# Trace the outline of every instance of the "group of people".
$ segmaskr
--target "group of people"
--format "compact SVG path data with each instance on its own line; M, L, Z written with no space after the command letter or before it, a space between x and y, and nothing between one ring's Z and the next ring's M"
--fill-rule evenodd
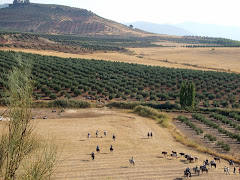
M149 137L153 137L153 133L151 132L150 134L149 131L147 135L149 139Z
M96 134L96 138L98 138L99 133L97 129ZM107 131L105 129L104 133L104 136L107 136ZM115 133L114 132L113 137L114 142L116 138ZM90 133L88 133L87 137L90 138Z
M224 173L229 174L230 174L230 172L229 167L226 167L225 165L224 169ZM235 175L236 173L236 167L234 165L233 172ZM240 173L240 166L239 168L239 175Z
M91 154L92 160L94 160L95 159L95 155L94 150ZM97 144L96 151L97 153L100 152L100 148ZM114 151L113 150L113 146L111 144L110 148L110 152ZM99 133L97 129L96 134L96 138L98 138ZM114 132L113 136L113 140L115 141L116 137ZM107 132L105 129L104 134L104 136L107 136ZM90 138L90 134L89 132L87 137Z

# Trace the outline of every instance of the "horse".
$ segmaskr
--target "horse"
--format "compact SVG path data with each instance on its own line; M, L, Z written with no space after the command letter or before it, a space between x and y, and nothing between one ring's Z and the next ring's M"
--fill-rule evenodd
M171 157L176 157L177 160L177 154L173 153L172 152Z
M177 152L173 151L172 152L174 155L175 153L177 157Z
M210 163L211 165L211 169L212 167L213 165L216 169L216 163L213 161L211 161Z
M208 173L208 169L205 167L204 166L200 166L200 168L203 174L203 172L206 172L206 175Z
M197 175L198 173L198 177L200 174L200 169L199 169L195 167L194 166L193 170Z
M184 176L191 177L191 173L189 169L188 171L187 168L184 172Z
M164 151L161 153L165 156L167 156L167 152L165 151Z
M234 161L233 160L229 160L229 165L234 165Z
M134 161L133 156L130 160L129 158L130 165L131 163L134 167L135 163L135 159Z
M92 160L96 159L95 158L95 155L93 151L91 154Z
M209 164L208 160L204 161L203 162L204 165L208 165L209 167L210 163Z
M198 157L194 157L195 162L197 162L198 161Z
M181 157L185 155L185 153L178 153L182 156Z
M220 159L222 158L219 157L214 157L215 162L216 161L219 161L220 164Z
M190 163L194 161L194 158L190 157L186 159L189 160L189 164Z
M98 145L96 149L97 153L99 152L100 154L100 149Z
M113 148L111 144L110 151L111 152L113 152Z

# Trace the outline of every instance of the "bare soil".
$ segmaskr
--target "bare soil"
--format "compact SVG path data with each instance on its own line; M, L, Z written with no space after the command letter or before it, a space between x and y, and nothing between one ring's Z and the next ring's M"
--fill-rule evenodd
M197 152L175 141L167 129L162 128L153 120L146 118L140 117L134 114L124 111L105 108L101 109L68 109L59 116L58 113L62 109L58 109L54 114L51 109L34 109L33 114L37 116L36 125L36 132L45 139L53 139L55 143L59 146L60 153L53 179L172 179L185 179L182 172L188 167L192 168L197 165L202 165L203 160L208 159L210 160L214 158L209 155ZM239 174L233 176L233 167L230 168L231 175L225 175L223 172L224 165L229 166L225 160L218 164L216 169L210 169L208 174L200 174L200 176L193 174L193 179L215 179L220 180L240 178ZM160 153L165 150L169 153L172 151L183 152L190 155L199 157L199 162L190 163L182 157L175 158L165 157ZM133 156L136 162L135 166L130 165L129 160ZM92 161L90 153L95 151L96 159ZM153 138L147 138L147 132L153 132ZM101 152L96 154L95 148L99 144ZM109 150L111 144L115 150L111 154ZM116 135L116 141L113 141L112 136L114 132ZM106 137L102 134L106 129L108 133ZM97 129L100 135L96 138L95 133ZM89 132L91 136L90 139L86 138ZM42 119L45 115L49 119ZM4 110L0 109L1 113Z

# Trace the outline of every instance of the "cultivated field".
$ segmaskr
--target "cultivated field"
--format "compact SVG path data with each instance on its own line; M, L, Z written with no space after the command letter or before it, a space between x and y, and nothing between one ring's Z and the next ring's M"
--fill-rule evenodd
M6 51L10 50L15 51L19 51L29 53L68 58L68 57L75 58L93 59L100 60L114 61L132 63L142 64L156 66L161 66L166 67L187 69L204 70L225 71L240 72L240 48L214 48L214 50L211 48L193 48L171 47L164 47L136 48L129 49L135 53L131 54L113 52L103 53L103 52L84 54L75 54L59 52L55 51L23 49L15 48L10 48L2 47L0 50L4 50Z
M174 67L181 68L179 65L192 66L201 68L205 69L208 68L211 70L229 70L235 72L240 72L240 48L192 48L176 47L173 47L169 48L138 48L130 49L134 51L139 55L143 57L143 59L148 59L152 61L157 61L166 60L170 63L176 63Z
M202 165L203 160L207 159L211 160L214 158L209 155L197 152L180 144L175 141L167 130L162 128L154 121L147 118L143 118L131 113L124 111L109 109L105 108L103 109L83 109L73 110L69 109L60 115L51 112L51 109L39 109L33 110L33 114L37 116L36 129L38 134L47 139L53 139L59 146L60 153L53 179L172 179L179 180L184 179L183 172L187 167L191 167ZM193 175L192 179L216 179L220 180L231 179L238 179L240 175L232 175L233 167L230 167L230 175L225 175L223 172L224 165L229 166L225 160L217 164L217 169L210 169L208 175L204 173L199 176ZM170 153L172 151L183 152L190 155L199 157L199 161L194 163L189 163L182 157L177 158L163 157L161 151L166 151ZM96 154L96 158L93 162L90 155L95 150L98 144L102 153ZM129 158L134 157L136 163L135 167L129 164ZM153 132L153 138L147 139L147 132ZM114 150L112 154L109 152L110 145L113 145ZM99 132L99 138L94 137L97 129ZM114 132L116 135L116 141L111 140ZM106 137L102 134L106 129L108 133ZM87 133L91 133L91 139L87 138ZM47 114L48 119L42 119Z

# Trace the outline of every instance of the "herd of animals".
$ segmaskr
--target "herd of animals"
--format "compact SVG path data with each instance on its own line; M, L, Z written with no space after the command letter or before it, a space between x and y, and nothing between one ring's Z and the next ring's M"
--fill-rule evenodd
M197 166L193 167L192 169L195 174L200 175L200 172L205 173L203 172L208 173L209 169L208 168L209 166L217 168L217 166L216 162L221 162L221 158L219 157L214 157L214 160L209 161L207 158L204 162L203 160L203 165L199 167ZM186 161L189 161L189 163L196 162L197 162L199 158L195 156L196 157L191 157L193 156L180 152L182 153L179 153L180 156L178 157L178 153L176 151L172 151L169 156L167 151L162 151L162 155L165 157L171 156L173 158L183 158L184 157ZM191 177L192 175L191 169L189 167L184 170L184 176ZM135 160L132 156L129 160L129 163L133 165L134 167L135 163ZM224 166L224 172L227 174L229 174L229 167ZM152 132L148 132L147 135L148 138L153 137L153 133ZM95 155L94 150L91 154L92 161L93 160L95 159ZM234 161L233 160L229 160L229 165L232 166L234 165ZM96 152L99 153L100 153L100 148L98 145L96 148ZM61 115L62 112L65 112L64 108L57 114L60 115ZM109 150L110 150L111 154L113 151L113 146L111 145ZM116 137L114 133L112 137L115 142ZM99 134L98 129L96 132L96 138L97 138ZM104 134L105 137L107 135L107 131L105 129ZM58 112L54 109L54 110L51 111L54 113ZM90 138L90 133L88 133L87 138ZM47 116L44 116L43 119L47 119ZM236 167L234 167L234 172L235 174ZM37 117L35 116L31 117L34 119ZM239 168L239 175L240 173L240 166Z
M221 158L219 157L214 157L214 160L209 161L208 159L207 159L203 161L203 165L199 167L198 166L194 167L193 168L193 172L198 175L200 175L200 170L203 174L204 172L208 173L209 169L208 168L209 166L217 168L217 166L216 162L221 162ZM197 157L193 157L190 155L183 153L179 153L181 159L183 156L186 160L190 162L188 163L197 162L199 158ZM191 177L192 175L191 170L189 167L184 170L184 176ZM178 156L177 152L173 151L172 151L170 155L173 158L178 158ZM224 171L226 174L230 174L229 171L229 167L226 167L225 165ZM168 152L164 151L163 150L162 154L165 158L166 157L168 156ZM229 165L232 166L235 164L233 160L229 160ZM234 174L236 170L236 167L234 167ZM240 166L239 168L239 175L240 173Z

